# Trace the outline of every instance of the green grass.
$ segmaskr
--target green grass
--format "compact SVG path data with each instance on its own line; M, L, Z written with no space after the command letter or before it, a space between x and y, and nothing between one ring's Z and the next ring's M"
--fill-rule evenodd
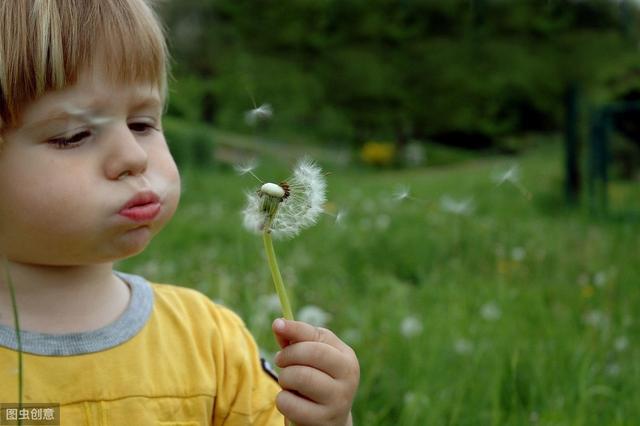
M519 158L482 159L448 167L401 171L335 170L328 177L329 209L345 209L348 213L339 225L329 215L294 240L275 243L284 279L293 297L294 310L312 303L333 315L328 326L355 347L361 363L362 379L353 414L360 425L634 425L640 420L640 357L638 313L640 309L639 223L628 219L592 219L581 210L569 210L562 201L562 149L546 146ZM124 270L143 274L152 280L194 287L240 312L267 354L277 350L268 325L277 314L262 301L273 292L260 238L242 229L240 213L244 200L243 191L254 188L256 181L220 170L183 172L184 192L176 217L145 253L118 266ZM523 183L534 196L529 201L510 185L497 186L490 177L495 170L505 170L516 161L521 167ZM632 209L640 207L640 184L614 184L614 206ZM475 208L469 215L457 216L442 210L439 199L446 195L458 199L473 197ZM408 338L401 333L401 322L412 315L422 323L422 332ZM288 171L278 164L255 171L265 179L285 178ZM392 194L401 185L411 188L412 199L395 202Z

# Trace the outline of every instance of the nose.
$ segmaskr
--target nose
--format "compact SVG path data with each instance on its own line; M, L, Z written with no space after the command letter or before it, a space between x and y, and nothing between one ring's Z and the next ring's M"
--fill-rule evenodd
M107 154L105 164L105 173L108 178L112 180L117 180L127 176L136 176L145 172L148 164L148 154L144 147L127 125L125 124L114 126L108 130L109 135L104 141L106 146Z

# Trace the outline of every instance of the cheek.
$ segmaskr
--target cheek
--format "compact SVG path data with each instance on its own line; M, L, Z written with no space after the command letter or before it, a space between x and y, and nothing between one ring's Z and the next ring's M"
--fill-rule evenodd
M79 179L71 172L43 175L34 170L26 173L13 173L11 184L0 187L0 196L4 201L0 207L0 227L19 225L38 231L59 229L64 230L72 224L76 226L82 224L85 213L83 209L87 207L86 197L78 196L78 194L86 194L86 179Z

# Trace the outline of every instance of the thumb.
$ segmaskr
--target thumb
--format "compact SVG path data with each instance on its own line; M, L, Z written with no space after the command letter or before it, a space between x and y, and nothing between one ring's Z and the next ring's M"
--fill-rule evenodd
M286 327L286 322L283 318L279 318L273 321L272 328L273 332L277 342L281 349L285 348L287 346L291 343L290 337L288 335Z

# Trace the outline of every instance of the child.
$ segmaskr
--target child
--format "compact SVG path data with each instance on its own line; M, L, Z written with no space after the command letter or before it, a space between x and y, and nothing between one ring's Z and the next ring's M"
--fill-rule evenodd
M19 402L18 344L7 277L9 273L16 290L24 368L23 404L59 405L58 421L63 425L283 425L283 414L298 425L351 425L350 409L360 376L354 352L331 332L301 322L274 320L273 331L282 349L274 360L281 369L278 383L261 363L254 340L238 317L192 289L150 283L141 277L112 271L113 262L141 252L172 216L178 203L180 190L179 175L163 137L160 123L166 96L166 48L159 22L145 0L3 0L0 4L0 261L0 341L0 404ZM17 413L26 425L37 411L29 409ZM4 408L1 423L17 412Z

